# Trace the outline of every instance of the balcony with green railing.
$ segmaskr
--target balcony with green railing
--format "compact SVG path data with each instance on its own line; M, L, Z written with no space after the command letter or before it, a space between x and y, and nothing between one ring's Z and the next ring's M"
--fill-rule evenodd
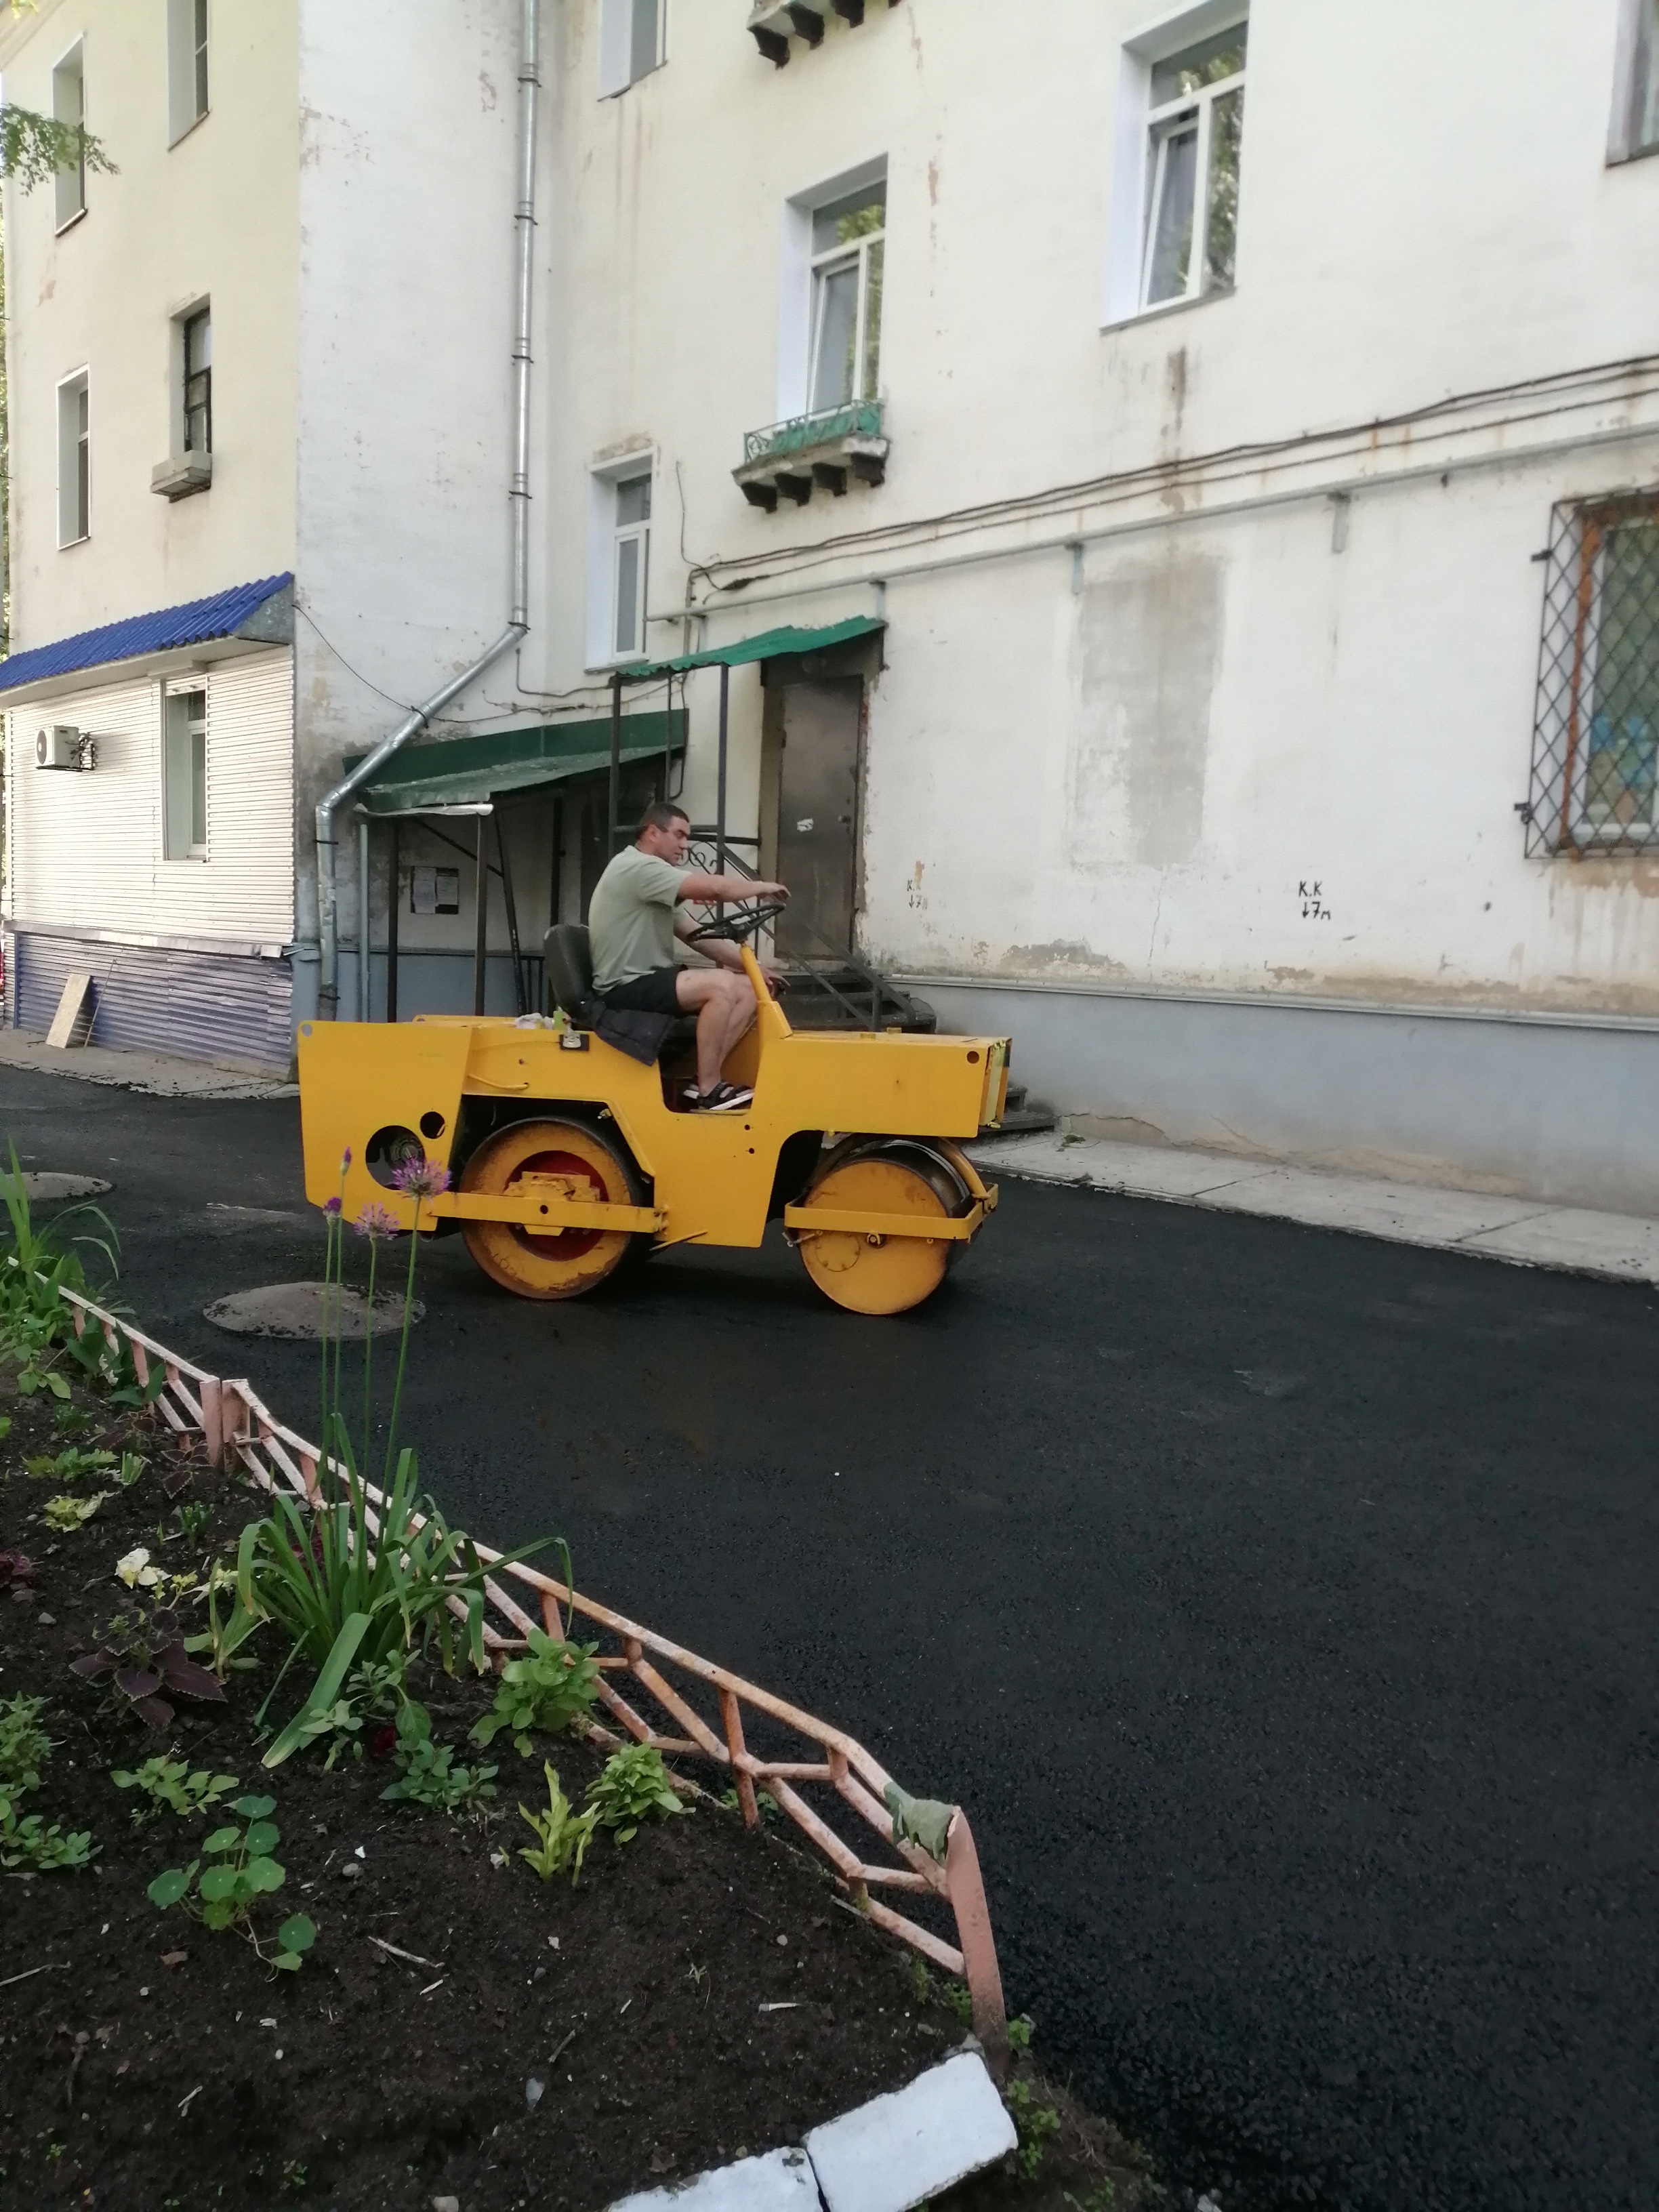
M851 480L873 487L883 482L890 444L884 432L884 404L872 398L797 417L745 434L743 463L732 474L749 502L769 512L775 510L780 495L805 506L817 488L843 496Z

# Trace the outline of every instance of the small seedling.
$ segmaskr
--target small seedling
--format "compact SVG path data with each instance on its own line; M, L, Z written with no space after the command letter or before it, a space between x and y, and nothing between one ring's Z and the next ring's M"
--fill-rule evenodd
M198 1544L207 1528L211 1517L211 1507L205 1500L190 1500L176 1508L176 1517L179 1525L179 1533L186 1543L192 1547Z
M315 1925L305 1914L293 1916L277 1930L276 1953L265 1953L248 1917L254 1899L277 1891L285 1882L285 1869L272 1856L280 1832L268 1817L276 1802L269 1797L244 1796L228 1808L248 1823L246 1828L233 1825L219 1828L204 1839L202 1848L207 1864L193 1858L185 1868L167 1869L149 1884L147 1894L160 1910L181 1903L210 1930L241 1928L265 1962L278 1971L296 1971L315 1939ZM193 1882L196 1893L193 1903L189 1897Z
M40 1771L52 1746L39 1722L46 1703L42 1698L15 1695L0 1707L0 1790L17 1795L40 1788Z
M20 1550L0 1550L0 1592L22 1591L36 1571L35 1563Z
M965 1984L952 1978L939 1982L937 1993L943 2002L966 2027L972 2025L972 2002L970 1994Z
M1003 2097L1016 2123L1019 2138L1018 2160L1022 2173L1028 2179L1034 2179L1041 2166L1048 2139L1058 2131L1060 2123L1059 2112L1054 2107L1040 2104L1030 2083L1015 2078L1006 2084Z
M597 1807L575 1816L550 1764L544 1762L544 1771L550 1790L547 1812L535 1814L520 1803L519 1813L538 1838L538 1850L521 1849L518 1853L544 1882L569 1868L574 1886L599 1819Z
M116 1454L102 1449L82 1452L77 1446L72 1445L55 1454L34 1455L25 1458L25 1467L31 1476L73 1481L84 1475L102 1471L117 1464Z
M532 1626L528 1636L528 1656L507 1662L501 1670L493 1709L473 1727L471 1741L486 1747L501 1731L510 1729L520 1756L532 1755L532 1730L557 1734L586 1714L598 1697L600 1677L592 1658L597 1644L577 1645L554 1638Z
M650 1745L635 1744L612 1753L586 1793L588 1804L597 1810L600 1825L611 1830L618 1846L632 1839L642 1821L681 1814L688 1810L672 1786L659 1749Z
M774 1796L768 1791L762 1790L756 1793L757 1803L763 1824L775 1822L781 1819L781 1810ZM722 1794L720 1802L725 1808L736 1811L741 1809L741 1800L735 1787L728 1787Z
M1108 2178L1099 2182L1085 2198L1080 2199L1069 2191L1062 2192L1064 2203L1073 2209L1073 2212L1111 2212L1116 2203L1115 2185Z
M70 1403L58 1406L53 1416L53 1426L57 1432L70 1439L83 1435L92 1425L92 1416L86 1409Z
M0 1706L0 1867L44 1871L83 1869L95 1854L89 1831L64 1833L60 1825L46 1826L40 1814L20 1814L21 1799L40 1787L40 1772L52 1747L40 1723L45 1700L16 1695Z
M101 1504L112 1492L100 1491L80 1499L69 1493L63 1493L46 1500L41 1517L48 1527L59 1533L72 1533L80 1528L96 1514Z
M432 1740L430 1718L423 1705L409 1698L399 1711L397 1724L397 1744L393 1755L399 1770L398 1778L380 1793L383 1802L415 1804L424 1809L450 1813L475 1809L496 1794L493 1778L499 1770L494 1763L467 1767L454 1765L454 1749Z
M1007 2039L1012 2051L1022 2055L1029 2053L1035 2027L1035 2023L1029 2015L1023 2014L1006 2021Z
M112 1771L111 1778L117 1788L138 1790L143 1802L134 1807L131 1818L135 1826L143 1825L166 1809L184 1819L216 1806L239 1786L237 1777L189 1770L185 1762L161 1756L150 1759L136 1771Z
M117 1476L118 1481L125 1490L132 1487L142 1475L149 1463L145 1456L131 1449L124 1449L121 1455Z

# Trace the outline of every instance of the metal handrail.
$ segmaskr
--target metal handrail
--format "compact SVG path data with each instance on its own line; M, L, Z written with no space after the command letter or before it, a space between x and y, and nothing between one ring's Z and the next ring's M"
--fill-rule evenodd
M631 1739L680 1759L703 1759L731 1774L744 1824L759 1826L763 1790L830 1862L855 1908L969 1987L975 2031L994 2058L1006 2052L1006 2013L996 1951L974 1839L963 1809L952 1808L942 1863L894 1830L894 1815L884 1801L894 1781L867 1748L846 1732L532 1567L478 1544L478 1559L497 1571L485 1578L484 1648L495 1664L525 1649L532 1627L564 1638L579 1619L599 1632L599 1700L626 1735L590 1722L592 1740L613 1747ZM222 1472L240 1463L265 1491L319 1503L320 1449L276 1419L245 1380L222 1380L193 1365L91 1299L65 1291L77 1337L95 1322L114 1351L125 1341L142 1382L158 1361L167 1376L156 1404L174 1431L201 1433L210 1465ZM827 1786L872 1829L898 1863L887 1863L854 1850L802 1796L796 1784ZM870 1893L872 1887L931 1895L951 1911L958 1939L954 1947ZM747 1747L744 1708L801 1737L817 1753L809 1759L760 1758ZM623 1674L674 1724L665 1733L613 1683ZM718 1721L702 1714L662 1669L677 1672L718 1704ZM366 1482L367 1527L378 1537L384 1492Z
M785 457L844 437L881 437L883 427L883 403L878 399L867 399L785 420L744 434L744 463L745 466L758 460Z
M885 978L851 951L837 947L803 915L791 914L791 921L816 939L829 957L854 970L871 990L870 1023L872 1029L880 1027L881 1003L890 988ZM855 1021L862 1022L862 1010L821 970L803 963L791 972L810 978L817 988L828 993ZM725 872L759 881L759 871L728 849L734 841L727 836ZM695 834L688 849L699 865L714 870L714 852Z

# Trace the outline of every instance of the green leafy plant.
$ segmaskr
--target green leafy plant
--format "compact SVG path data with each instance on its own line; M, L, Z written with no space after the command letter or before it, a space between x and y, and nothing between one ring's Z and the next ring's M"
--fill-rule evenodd
M276 1802L268 1796L244 1796L228 1808L248 1824L224 1826L204 1839L202 1858L192 1859L185 1868L166 1869L147 1886L150 1900L161 1911L180 1904L211 1930L241 1929L265 1963L280 1971L296 1971L315 1940L316 1926L306 1914L294 1915L278 1928L274 1952L266 1952L252 1926L249 1911L258 1899L272 1894L285 1884L285 1869L273 1857L280 1831L269 1818Z
M115 167L100 143L82 125L68 123L9 102L0 112L0 175L15 179L26 194L64 170L83 167L88 170L114 173Z
M775 1824L782 1819L781 1809L770 1792L762 1790L756 1791L757 1806L761 1816L763 1826ZM736 1787L729 1787L721 1793L720 1802L726 1809L738 1811L741 1809L741 1800Z
M71 1438L79 1437L93 1425L93 1416L86 1407L70 1403L58 1405L53 1416L52 1425L58 1433Z
M653 1746L637 1743L613 1753L586 1792L586 1802L599 1812L599 1825L611 1831L618 1847L632 1839L643 1821L682 1814L690 1809L674 1790L659 1751Z
M61 1493L46 1501L41 1516L47 1526L58 1533L74 1533L96 1515L100 1507L112 1492L100 1491L81 1498L69 1493Z
M123 1489L129 1489L134 1486L142 1475L149 1463L143 1455L131 1449L124 1449L121 1455L117 1477L118 1481Z
M399 1770L398 1778L380 1793L384 1802L408 1804L448 1814L473 1809L496 1795L494 1778L499 1770L495 1764L457 1766L453 1747L433 1741L429 1713L416 1700L406 1699L398 1716L396 1746L392 1754Z
M70 1482L90 1473L100 1472L117 1464L116 1454L106 1449L82 1450L73 1444L55 1454L27 1455L24 1462L27 1473L35 1478L48 1477Z
M230 1670L249 1671L258 1663L252 1656L241 1656L241 1647L262 1624L263 1616L250 1613L234 1595L228 1613L222 1619L219 1602L223 1592L237 1590L237 1577L218 1561L215 1561L198 1595L206 1601L209 1622L208 1630L183 1638L185 1650L189 1654L210 1653L213 1675L222 1684Z
M134 1826L143 1826L167 1809L185 1819L216 1807L239 1786L237 1777L189 1769L185 1762L157 1755L135 1771L113 1770L111 1778L117 1789L137 1789L143 1801L134 1807L131 1816Z
M195 1500L184 1503L176 1509L176 1516L179 1524L179 1532L186 1543L193 1547L200 1541L211 1519L211 1505L205 1501Z
M520 1802L518 1812L538 1838L537 1849L521 1848L518 1854L544 1882L569 1868L574 1886L599 1819L598 1808L591 1807L580 1814L574 1814L560 1785L559 1779L550 1764L544 1762L544 1773L548 1784L549 1799L546 1812L532 1813Z
M1021 2172L1028 2179L1035 2178L1042 2164L1048 2140L1060 2130L1060 2113L1053 2107L1041 2103L1031 2084L1015 2077L1004 2085L1004 2100L1016 2123L1019 2138L1018 2160Z
M1029 2052L1036 2023L1027 2015L1022 2014L1006 2021L1006 2033L1011 2050L1022 2056Z
M47 1826L40 1814L21 1813L21 1800L40 1787L41 1772L52 1747L40 1723L44 1699L15 1695L0 1707L0 1867L44 1871L83 1869L97 1853L89 1831L64 1833L60 1825Z
M471 1741L486 1747L503 1731L511 1729L514 1744L521 1757L532 1754L532 1730L556 1735L587 1715L598 1696L601 1674L592 1658L598 1644L574 1644L532 1627L529 1632L527 1656L507 1661L501 1670L492 1709L471 1729Z
M10 1145L9 1170L0 1170L0 1193L10 1226L0 1237L0 1352L19 1366L18 1389L26 1397L47 1389L60 1402L70 1399L70 1386L56 1365L72 1343L77 1347L71 1358L84 1366L71 1310L62 1294L66 1291L83 1293L88 1286L80 1248L100 1250L115 1272L117 1241L113 1229L99 1208L84 1204L63 1209L45 1228L36 1229L15 1145ZM72 1224L82 1218L94 1219L104 1236L70 1234ZM19 111L0 111L0 168L3 168L3 114ZM87 1331L102 1345L101 1328Z
M70 1671L87 1681L111 1679L115 1692L127 1699L133 1712L149 1727L170 1729L175 1711L166 1692L204 1701L224 1702L225 1693L219 1680L189 1656L176 1612L164 1607L151 1611L118 1615L107 1626L97 1649L70 1662Z

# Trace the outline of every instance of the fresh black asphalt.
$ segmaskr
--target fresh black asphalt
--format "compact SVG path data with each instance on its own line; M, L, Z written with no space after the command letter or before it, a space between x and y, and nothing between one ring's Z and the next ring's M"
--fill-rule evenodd
M779 1239L759 1254L666 1255L629 1287L562 1307L519 1304L488 1286L453 1238L424 1253L406 1426L445 1509L495 1540L566 1533L585 1589L851 1728L912 1788L970 1808L1012 2002L1036 2015L1038 2056L1153 2147L1168 2177L1237 2212L1280 2205L1590 2212L1659 2205L1659 1645L1656 1638L1659 1297L1652 1292L1237 1217L1010 1182L997 1216L941 1296L912 1317L863 1322L823 1304ZM314 1434L314 1352L220 1335L200 1310L224 1292L318 1273L320 1237L302 1199L296 1103L166 1102L13 1071L0 1074L0 1119L29 1164L107 1175L125 1251L122 1291L153 1333L220 1372L248 1373L277 1409Z

